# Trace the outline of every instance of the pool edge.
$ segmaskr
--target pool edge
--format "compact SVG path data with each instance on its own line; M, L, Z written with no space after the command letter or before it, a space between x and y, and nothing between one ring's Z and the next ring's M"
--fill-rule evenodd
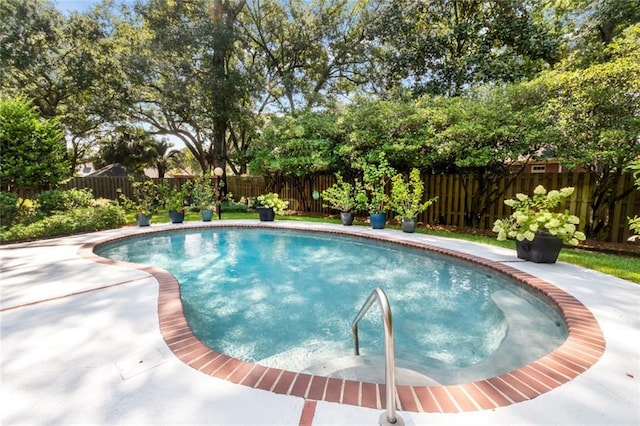
M214 223L183 227L167 227L147 228L143 234L182 230L209 229L213 227L276 228L357 236L424 249L474 263L512 277L521 285L528 287L557 305L567 327L568 336L564 343L554 351L520 368L495 377L459 385L425 386L397 385L398 407L402 411L452 413L493 409L533 399L572 380L593 366L603 355L606 345L602 331L595 318L585 306L570 294L539 278L500 262L415 241L398 240L386 235L352 233L350 229L330 228L322 230L312 229L289 222L280 226L277 221L267 224L252 222ZM207 375L250 387L311 400L333 402L376 409L385 409L385 385L311 375L261 366L236 359L209 349L193 335L184 316L178 282L172 274L159 268L106 259L95 254L94 250L101 245L118 240L142 235L140 232L126 235L118 235L82 245L77 252L83 257L99 263L124 266L146 271L159 282L158 313L160 330L164 340L176 357L189 366Z

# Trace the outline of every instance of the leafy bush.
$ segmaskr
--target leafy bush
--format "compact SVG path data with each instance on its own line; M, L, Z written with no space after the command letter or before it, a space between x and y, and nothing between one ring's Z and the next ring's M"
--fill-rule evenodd
M91 207L94 203L94 198L91 189L77 189L61 190L57 189L44 191L37 194L36 199L38 207L38 212L45 215L55 212L64 212L73 209Z
M248 211L248 207L245 203L237 202L230 200L221 201L221 211L229 213L244 213Z
M42 239L84 232L89 232L115 228L126 224L125 212L123 208L113 203L100 201L93 207L77 208L64 213L56 213L36 222L27 225L19 224L4 232L0 232L0 243L6 243Z
M356 179L354 184L344 181L340 173L336 173L336 183L322 192L321 196L323 200L323 207L329 207L344 213L359 210L367 202L367 196L360 181Z
M15 191L20 190L35 190L57 184L69 176L69 163L65 160L66 146L64 135L58 122L54 119L43 119L40 115L37 107L30 101L22 97L14 98L0 98L0 164L0 180L5 188Z
M18 197L16 194L2 191L0 191L0 226L9 227L15 219L18 212Z
M407 182L401 174L397 174L392 177L392 186L390 198L390 207L403 219L414 219L420 213L430 207L433 203L437 201L438 197L434 197L424 202L422 201L424 192L424 184L420 176L419 170L414 168L411 171Z
M264 194L257 197L257 201L259 206L263 206L268 208L272 208L277 215L283 215L286 208L288 208L289 202L284 200L280 199L278 193L267 193L269 194Z
M517 193L515 199L504 200L505 205L511 207L515 212L507 218L496 220L492 231L498 233L497 239L502 242L508 238L514 238L519 241L527 240L532 242L537 232L546 232L559 238L566 244L576 246L585 239L584 233L577 230L580 218L570 214L568 210L561 212L552 212L563 200L571 196L575 190L572 186L556 190L547 191L542 185L538 185L535 189L532 197L522 193Z

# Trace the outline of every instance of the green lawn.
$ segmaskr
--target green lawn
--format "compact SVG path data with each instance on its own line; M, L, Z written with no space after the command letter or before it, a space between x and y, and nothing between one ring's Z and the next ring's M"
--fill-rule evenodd
M571 248L563 248L558 260L595 270L640 284L640 260L636 257L609 254ZM512 241L498 241L494 238L485 236L448 231L419 228L418 232L427 234L459 239L514 249L516 244ZM340 223L340 219L306 216L280 216L277 220L285 220ZM258 213L222 213L223 219L258 219ZM169 222L168 212L161 211L154 215L152 223L165 223ZM201 221L200 214L187 211L184 221ZM130 224L135 224L135 215L131 213L126 216ZM354 225L369 225L363 222L355 222ZM400 228L390 224L390 228Z

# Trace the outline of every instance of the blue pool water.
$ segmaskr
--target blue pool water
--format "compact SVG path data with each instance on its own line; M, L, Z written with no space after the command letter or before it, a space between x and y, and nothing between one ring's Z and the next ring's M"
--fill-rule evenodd
M103 247L98 254L113 259L158 266L171 272L180 283L185 315L195 335L212 349L243 360L294 371L303 371L333 359L353 354L351 322L375 286L383 288L389 298L394 320L396 357L408 365L419 365L432 375L442 370L460 371L482 363L505 350L499 350L510 334L526 339L525 355L508 355L516 364L529 362L557 347L566 338L566 331L554 311L495 272L421 250L364 239L316 233L263 229L221 228L156 234L113 243ZM375 305L359 324L361 355L380 356L384 353L382 322L379 308ZM509 320L519 315L535 319L534 332L513 330L514 324L528 321ZM498 369L512 369L520 365L500 365ZM530 342L543 347L532 350Z

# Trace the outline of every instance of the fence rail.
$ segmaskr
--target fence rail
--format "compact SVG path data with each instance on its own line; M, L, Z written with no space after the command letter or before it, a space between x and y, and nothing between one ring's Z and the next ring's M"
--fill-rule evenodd
M335 177L326 175L317 175L300 179L292 178L278 178L268 182L262 177L227 176L228 190L237 201L240 197L254 198L261 194L272 191L278 192L283 199L289 200L291 209L303 212L319 214L335 214L335 212L322 206L322 200L314 198L313 193L320 193L335 182ZM594 183L592 176L586 173L550 173L548 174L524 174L519 176L505 191L502 197L489 205L486 213L479 218L479 226L483 229L491 229L493 222L510 214L510 209L503 204L504 199L512 198L519 192L530 194L537 185L541 184L548 189L557 189L573 185L576 189L566 206L571 212L580 218L580 223L586 223L590 212L590 196ZM477 184L466 192L460 175L434 175L426 174L422 176L425 188L425 199L437 196L439 200L418 217L419 221L426 223L461 226L465 226L465 209L471 204L471 194L476 190ZM626 218L640 215L640 191L635 190L617 203L609 223L611 231L609 237L609 242L624 242L632 235ZM73 179L66 184L66 188L91 188L96 197L116 199L120 191L131 197L131 187L127 177L83 177ZM625 176L624 185L631 185L633 177L629 174ZM166 179L181 185L186 178ZM502 180L498 185L504 187L508 184Z

